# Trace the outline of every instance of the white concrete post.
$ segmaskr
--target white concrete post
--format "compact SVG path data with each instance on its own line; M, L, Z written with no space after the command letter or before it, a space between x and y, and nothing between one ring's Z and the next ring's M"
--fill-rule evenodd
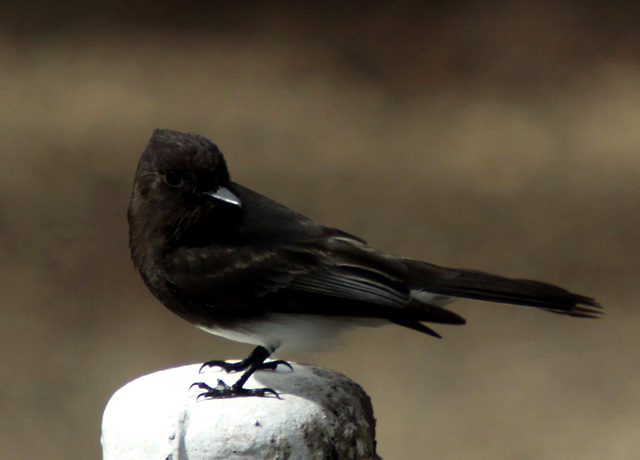
M343 375L326 369L293 363L293 371L280 366L278 371L257 371L247 383L245 388L268 387L277 391L282 399L271 396L263 397L241 397L226 399L197 399L197 395L203 391L196 387L189 389L191 383L203 381L215 387L218 377L231 385L240 374L229 374L217 369L208 369L199 374L199 364L165 370L141 377L127 384L113 395L104 412L102 430L103 460L273 459L375 459L375 421L369 398L360 386Z

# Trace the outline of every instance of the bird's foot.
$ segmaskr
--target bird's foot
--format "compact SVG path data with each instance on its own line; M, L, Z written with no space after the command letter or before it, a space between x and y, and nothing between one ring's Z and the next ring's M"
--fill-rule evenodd
M244 361L230 362L222 360L215 360L204 362L198 373L202 373L203 369L210 367L219 367L227 373L245 371L253 362L248 359L242 360ZM256 370L276 370L278 365L282 365L288 367L291 371L293 368L287 361L281 360L275 360L273 361L265 362L257 366Z
M197 382L192 384L190 388L196 386L204 391L197 396L197 399L201 398L210 399L218 399L240 397L251 396L264 397L270 394L279 399L281 399L278 393L274 390L270 388L264 388L246 389L241 386L230 386L218 378L216 387L212 387L203 382Z

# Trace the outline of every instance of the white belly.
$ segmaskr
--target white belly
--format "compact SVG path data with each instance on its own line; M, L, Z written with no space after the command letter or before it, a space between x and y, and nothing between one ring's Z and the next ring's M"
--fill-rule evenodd
M339 317L331 317L316 315L272 314L267 319L259 321L248 321L236 329L224 329L199 327L209 333L239 342L262 346L271 351L277 349L295 351L317 351L328 346L343 330L356 326L377 327L390 323L382 319Z

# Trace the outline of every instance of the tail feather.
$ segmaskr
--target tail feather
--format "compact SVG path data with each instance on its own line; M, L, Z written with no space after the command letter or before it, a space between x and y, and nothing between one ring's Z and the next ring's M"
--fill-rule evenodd
M436 332L434 330L415 320L395 319L391 319L390 321L395 324L412 329L419 332L438 338L442 338L442 336Z
M457 314L444 308L435 305L423 303L421 300L414 299L409 306L390 319L391 322L429 335L438 338L443 337L432 329L421 323L428 322L441 324L458 325L462 325L466 324L466 320Z
M467 298L533 307L554 313L575 317L590 318L597 318L601 313L601 306L592 298L572 293L562 288L550 284L532 280L512 279L473 270L445 268L423 262L407 259L405 263L410 271L410 284L412 288L447 296Z

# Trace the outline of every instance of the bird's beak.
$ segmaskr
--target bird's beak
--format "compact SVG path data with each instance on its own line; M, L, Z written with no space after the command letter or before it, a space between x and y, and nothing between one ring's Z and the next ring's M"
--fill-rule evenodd
M216 200L232 205L239 207L242 207L242 203L240 199L233 193L229 189L225 187L219 186L215 191L207 192L204 194Z

